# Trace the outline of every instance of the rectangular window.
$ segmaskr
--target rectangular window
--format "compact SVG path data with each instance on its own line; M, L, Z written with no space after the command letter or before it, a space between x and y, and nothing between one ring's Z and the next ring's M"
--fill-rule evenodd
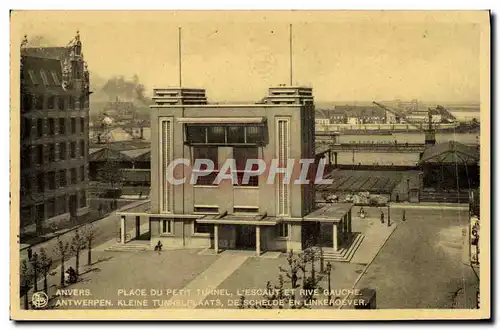
M187 125L186 129L186 133L187 137L186 138L188 143L201 143L205 144L206 142L206 127L202 126L192 125Z
M32 110L33 106L33 95L29 94L24 94L22 97L22 108L24 112L28 112Z
M80 118L80 131L83 135L85 132L85 118Z
M277 226L276 233L278 237L280 237L284 238L288 237L288 224L286 223L279 223Z
M45 86L49 86L50 84L47 76L45 71L42 69L40 69L40 75L42 79L43 83Z
M71 110L74 110L75 108L75 102L73 97L71 96L69 96L69 104L68 108Z
M49 199L47 203L47 218L51 218L55 216L56 209L55 204L55 199L53 198L51 199Z
M245 175L247 161L250 159L258 159L259 155L257 147L233 147L233 157L236 163L238 182L236 183L240 186L258 186L258 176L250 176L248 183L243 183L244 173ZM250 170L254 171L258 169L257 164L254 164Z
M43 145L39 144L40 145L36 145L36 164L41 165L43 164Z
M70 158L73 159L76 157L76 142L72 141L74 142L70 142Z
M210 234L214 232L214 228L213 224L207 224L194 222L194 232L197 233Z
M186 127L186 144L209 144L224 145L247 144L255 145L264 143L265 138L265 125L250 124L246 125L216 125L206 126L202 125L188 124Z
M207 143L210 143L225 144L226 140L225 133L225 127L219 126L209 126L207 129Z
M60 170L59 173L59 186L61 187L65 187L67 185L66 170Z
M30 168L32 163L32 159L31 150L32 150L31 146L23 146L21 150L21 166L23 169L28 168Z
M77 172L76 168L73 168L70 170L71 184L76 184L77 182Z
M28 70L28 72L30 79L32 83L32 84L37 85L38 83L37 77L36 76L33 70Z
M86 193L85 191L81 191L80 194L80 203L79 207L82 208L82 207L86 207L87 203L86 197Z
M61 85L60 80L56 72L55 71L51 71L51 75L55 85Z
M59 143L59 159L61 160L65 160L66 158L66 152L67 154L66 146L66 142L63 142Z
M21 208L21 212L20 217L21 227L28 225L32 222L31 217L32 219L32 210L31 206L29 206Z
M246 207L240 206L242 207L234 206L233 208L233 212L236 213L259 213L259 208L257 207Z
M81 167L80 168L80 180L81 182L85 181L85 167L83 166Z
M42 128L44 128L43 119L39 118L38 120L37 118L37 137L42 137L44 133L44 129Z
M49 118L48 121L49 135L54 135L55 133L55 119L53 118Z
M216 177L218 173L218 147L207 147L197 146L193 148L193 159L192 164L194 164L197 159L206 159L211 160L214 164L214 170L209 174L205 176L198 177L196 185L213 185ZM204 171L209 168L205 165L200 166L200 171Z
M23 116L22 134L23 138L27 139L30 138L31 134L32 126L32 121L30 118L24 117Z
M42 173L37 173L37 192L39 192L40 193L45 191L45 179L43 171Z
M36 95L35 98L35 110L43 110L44 108L44 95Z
M56 183L55 172L51 171L52 172L48 172L48 183L49 189L53 190L56 189Z
M80 156L83 157L85 156L85 142L86 141L82 140L80 142Z
M60 196L56 198L56 201L57 215L63 214L67 212L66 203L66 196Z
M55 144L48 144L48 161L50 162L54 162L56 157L55 146Z
M66 109L65 96L59 96L58 105L59 103L59 110L64 110Z
M173 224L172 225L172 220L162 220L162 233L167 234L172 234Z
M71 133L74 134L76 133L76 118L71 118Z
M245 143L245 127L243 126L229 126L227 129L227 140L228 144L234 143L241 144Z
M59 134L64 135L66 130L65 129L65 118L59 118Z
M49 96L47 100L47 109L52 110L55 108L55 96Z
M219 207L215 206L195 206L194 208L194 212L197 213L215 214L219 214Z

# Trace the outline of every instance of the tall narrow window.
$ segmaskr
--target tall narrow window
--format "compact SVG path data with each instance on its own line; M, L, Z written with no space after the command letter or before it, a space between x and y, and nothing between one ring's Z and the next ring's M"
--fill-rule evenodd
M74 159L76 156L76 142L72 141L71 143L70 141L70 158Z
M284 238L288 237L288 224L286 223L279 223L276 227L276 233L278 237Z
M37 77L36 76L33 70L28 70L28 72L30 79L32 83L32 84L37 85L38 83Z
M44 129L43 125L44 127L43 119L39 118L38 120L37 118L37 137L42 137L44 133Z
M62 142L60 143L59 144L59 159L61 160L65 160L66 158L67 149L66 146L66 142Z
M59 85L61 84L58 76L56 72L55 71L51 71L51 75L53 80L55 84L55 85Z
M172 234L172 220L162 220L162 233L167 234Z
M80 156L83 157L85 156L85 142L84 140L80 140Z
M76 118L71 118L71 133L74 134L76 133Z
M173 152L173 141L172 122L169 118L161 121L161 148L162 170L162 181L160 187L164 188L161 194L162 206L163 212L167 213L172 212L172 203L173 199L171 186L168 181L168 176L167 169L168 165L172 162Z
M278 118L276 121L277 143L276 150L278 161L278 168L284 168L286 167L289 154L290 143L289 140L289 120L286 118ZM289 215L289 185L285 181L285 173L277 173L277 193L278 197L277 204L278 215Z
M59 118L59 134L63 135L63 133L64 135L66 130L65 127L65 118Z
M49 131L49 135L51 135L51 136L55 134L55 119L53 118L48 118L48 125Z
M40 69L40 75L42 79L43 83L45 86L49 86L50 84L47 76L45 71L42 69Z

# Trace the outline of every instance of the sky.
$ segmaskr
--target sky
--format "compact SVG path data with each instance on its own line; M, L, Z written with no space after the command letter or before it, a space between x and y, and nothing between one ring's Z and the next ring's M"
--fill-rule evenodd
M478 102L480 95L480 28L478 24L464 20L421 17L412 19L370 14L346 14L313 12L301 13L256 13L92 12L18 12L12 18L13 35L21 40L24 33L33 41L49 46L66 45L80 31L84 55L94 80L103 81L117 75L132 77L135 73L145 86L147 94L151 95L154 88L179 86L178 27L182 27L182 87L207 88L207 96L210 101L256 101L264 97L268 86L290 83L290 53L289 24L293 24L292 50L293 84L313 87L315 99L322 102L416 99L432 102Z

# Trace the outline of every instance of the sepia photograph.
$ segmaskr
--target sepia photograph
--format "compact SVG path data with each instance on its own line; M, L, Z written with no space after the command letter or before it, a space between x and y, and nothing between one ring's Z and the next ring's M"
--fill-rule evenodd
M15 320L184 320L207 319L230 320L337 320L490 319L490 11L58 11L12 10L10 16L11 105L10 109L11 257L11 318Z

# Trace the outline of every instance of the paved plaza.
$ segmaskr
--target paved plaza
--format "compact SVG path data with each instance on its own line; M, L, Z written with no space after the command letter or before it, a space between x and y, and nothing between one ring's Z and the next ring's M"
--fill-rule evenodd
M110 252L105 249L116 243L116 239L111 239L96 247L93 254L94 264L85 267L86 254L82 252L79 282L67 287L66 296L57 293L59 282L59 268L54 269L57 273L49 277L51 305L59 309L82 308L132 308L136 309L165 308L236 308L235 304L243 294L246 299L259 300L261 296L253 296L242 289L264 289L268 281L277 286L281 267L287 270L286 254L255 258L252 252L230 251L217 255L198 249L165 250L160 253L151 250L142 252ZM471 269L461 263L461 230L468 220L467 211L458 209L413 208L405 209L407 221L402 221L403 208L391 209L391 227L380 223L380 208L364 208L369 217L362 219L353 215L353 230L364 234L365 238L350 263L334 262L330 280L332 289L377 288L377 308L458 308L470 306L474 301L477 281ZM61 302L86 300L95 300L98 306L80 305ZM327 275L319 285L324 289L328 288ZM65 265L74 267L75 261L73 257ZM285 289L291 286L286 280ZM318 300L327 297L319 294ZM319 273L319 261L315 267ZM42 288L41 280L38 288Z

